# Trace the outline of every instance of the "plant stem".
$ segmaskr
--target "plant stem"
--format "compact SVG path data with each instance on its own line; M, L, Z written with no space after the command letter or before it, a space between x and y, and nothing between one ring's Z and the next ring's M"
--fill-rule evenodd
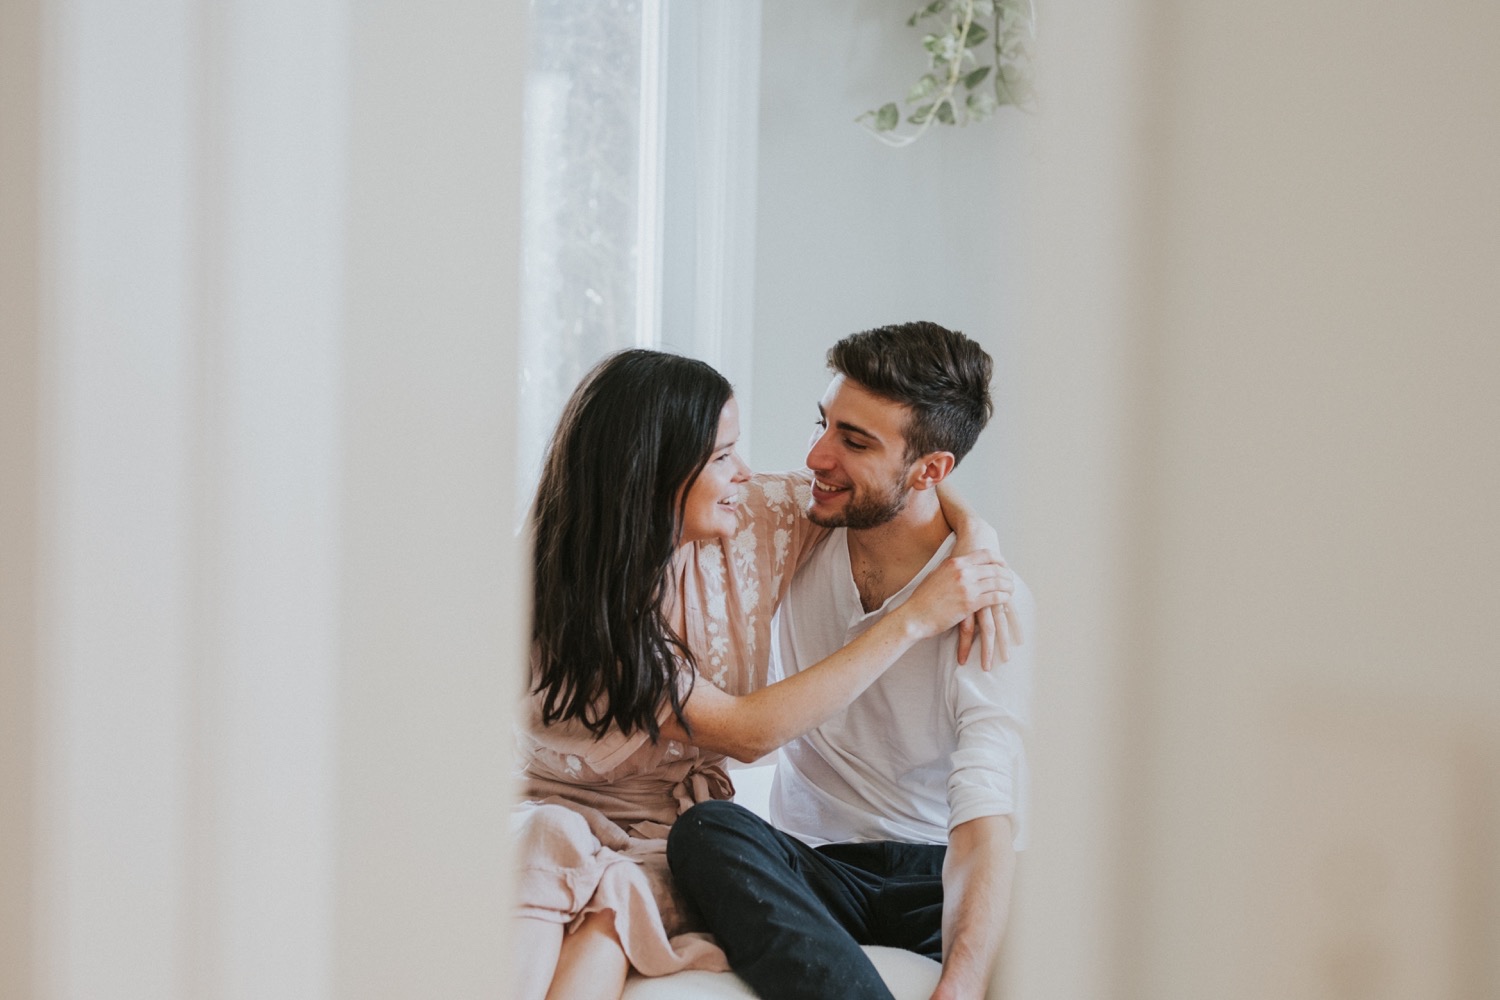
M963 20L958 34L959 50L951 61L948 78L939 96L932 104L932 110L922 122L915 133L904 136L896 136L878 132L874 133L879 140L893 147L902 147L919 139L931 125L938 109L945 102L953 106L952 95L962 74L963 60L969 49L964 43L974 17L974 0L961 0L963 7ZM996 71L998 75L999 67L997 61Z

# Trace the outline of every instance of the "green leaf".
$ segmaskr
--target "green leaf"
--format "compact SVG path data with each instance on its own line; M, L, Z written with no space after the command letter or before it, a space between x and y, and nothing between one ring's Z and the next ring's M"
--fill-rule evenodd
M925 123L931 115L933 111L934 105L929 103L918 107L908 120L912 125L921 125Z
M937 120L945 124L955 124L955 115L953 106L950 101L945 100L937 106L935 113Z
M972 90L985 80L992 67L985 65L971 72L964 77L963 82L966 89Z
M931 0L933 1L911 15L907 22L908 26L914 26L920 20L942 12L947 8L948 0Z
M988 31L977 21L972 20L962 42L963 46L970 48L980 44L989 37Z
M939 81L931 74L924 74L910 90L906 98L907 103L919 101L933 93L939 85Z
M985 91L968 95L965 104L970 116L976 120L981 120L995 111L998 105L995 96Z
M893 102L882 106L875 115L874 127L876 131L889 131L896 127L899 121L899 111L897 105Z
M972 52L963 47L956 26L954 31L939 35L929 35L924 38L924 48L930 53L933 66L939 70L938 76L947 75L945 67L955 62L961 62L965 60L972 62L976 61Z
M1006 65L1001 67L995 78L995 94L1000 104L1008 104L1016 106L1023 106L1035 96L1028 76L1021 68L1014 66Z

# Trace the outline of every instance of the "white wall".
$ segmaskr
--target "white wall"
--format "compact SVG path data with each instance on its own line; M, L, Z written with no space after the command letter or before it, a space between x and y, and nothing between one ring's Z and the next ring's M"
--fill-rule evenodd
M45 998L496 996L505 993L509 718L520 661L522 572L511 530L523 15L485 3L399 4L42 1L3 6L0 108L0 308L4 323L3 518L3 824L0 828L0 996Z
M0 5L0 799L6 804L0 811L0 997L27 996L34 975L33 868L37 851L35 767L36 763L36 525L38 514L36 487L40 443L36 434L39 299L36 255L39 233L39 56L35 42L39 34L40 4L16 2Z
M1500 992L1500 723L1500 574L1494 497L1500 496L1500 308L1492 289L1500 270L1500 116L1496 112L1500 7L1453 1L1421 8L1347 2L1188 5L1147 1L1106 9L1095 3L1052 4L1050 102L1040 160L1032 319L1023 326L1021 423L1030 429L1019 467L1024 546L1047 626L1036 722L1037 821L1017 950L1017 996L1145 998L1483 997Z
M857 115L903 96L926 68L920 30L905 27L907 12L881 0L849 0L812 4L783 0L764 0L763 11L752 384L740 390L749 397L753 466L772 470L800 465L828 376L823 359L827 348L844 335L888 323L927 319L962 330L986 346L997 361L997 418L960 469L958 482L983 493L1005 544L1013 538L1006 516L1007 481L997 471L1012 465L1011 351L1020 318L1027 175L1023 165L1027 115L1005 108L991 121L961 129L934 127L916 145L889 149L853 122Z

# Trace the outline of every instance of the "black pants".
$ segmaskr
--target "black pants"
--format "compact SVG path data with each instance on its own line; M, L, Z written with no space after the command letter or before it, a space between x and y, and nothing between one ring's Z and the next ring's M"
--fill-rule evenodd
M889 842L829 845L813 849L731 802L712 801L693 806L676 821L668 839L668 859L677 888L697 910L725 952L732 968L760 997L775 1000L891 999L891 994L859 945L897 946L941 961L942 868L946 846Z

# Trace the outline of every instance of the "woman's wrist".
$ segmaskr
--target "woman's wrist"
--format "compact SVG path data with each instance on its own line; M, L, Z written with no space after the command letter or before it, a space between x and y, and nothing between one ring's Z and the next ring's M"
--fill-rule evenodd
M961 555L980 550L998 551L998 535L987 521L979 517L972 507L962 499L952 487L945 483L938 488L939 501L945 519L957 538L955 554Z
M882 620L892 628L893 641L902 647L902 651L923 640L932 637L933 632L909 601L894 610Z

